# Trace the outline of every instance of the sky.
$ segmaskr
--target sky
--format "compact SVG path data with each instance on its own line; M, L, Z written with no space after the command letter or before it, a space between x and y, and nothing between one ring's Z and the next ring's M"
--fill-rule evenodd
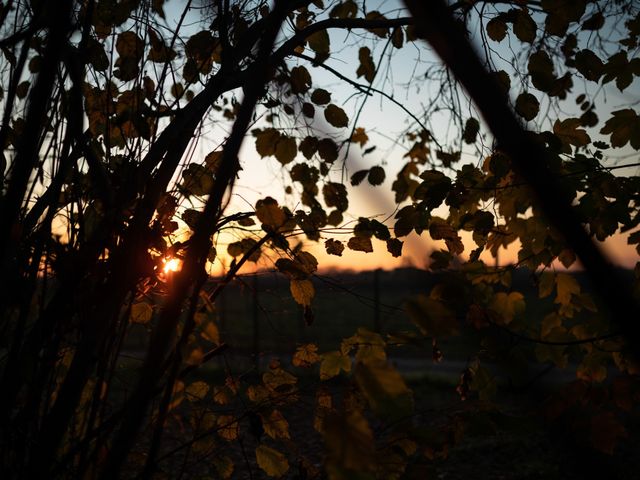
M388 177L383 185L376 187L365 185L354 187L348 186L350 207L345 216L345 226L352 226L358 217L373 217L392 226L396 207L390 185L404 163L402 158L406 150L395 142L409 125L410 120L401 108L378 95L371 96L363 106L363 96L354 96L353 88L345 88L344 83L321 69L309 67L315 86L321 86L332 92L332 102L342 106L352 121L360 110L355 126L364 127L377 149L364 157L359 147L353 146L343 164L337 161L329 175L331 182L347 179L356 171L376 165L384 166ZM402 49L394 51L387 69L377 75L373 87L389 92L408 109L419 113L422 106L435 96L436 84L424 80L424 74L429 65L438 62L423 46L407 45ZM357 252L346 249L340 257L325 254L323 242L315 243L300 237L305 249L317 257L322 269L368 270L377 268L390 269L406 266L426 267L431 252L444 247L443 242L432 241L426 233L421 236L413 234L401 239L405 242L402 257L394 258L387 252L384 243L374 240L374 253ZM240 157L243 169L236 183L227 213L251 210L258 199L271 196L292 210L299 207L296 197L284 195L284 186L291 183L275 159L262 159L255 151L253 138L248 136L242 148ZM362 43L354 34L341 31L331 31L332 56L326 63L360 83L365 83L364 78L356 78L357 52ZM635 250L626 244L626 236L617 235L606 242L603 248L613 262L626 267L633 267L637 259ZM639 94L638 80L623 94L608 87L600 97L599 110L611 111L626 105ZM443 144L455 133L451 131L448 117L441 112L430 116L428 127ZM225 129L218 129L198 143L193 159L202 158L218 144L225 135ZM220 238L219 259L213 266L212 273L221 273L230 260L224 253L224 244L236 238ZM368 2L370 10L377 8L390 17L397 16L398 1L383 1L376 7L373 2ZM518 244L514 243L499 255L499 264L513 264L517 258ZM485 156L468 148L463 154L463 163L481 164ZM348 130L338 131L327 125L317 112L313 126L343 136L348 136ZM372 50L374 58L378 60L385 42L372 42L367 44ZM571 116L577 109L572 97L563 106L565 115ZM492 44L498 53L505 56L507 65L510 52L504 45ZM271 268L276 258L264 258L260 267ZM469 237L462 236L468 251L476 247ZM614 151L620 158L637 154L631 151ZM345 243L351 235L347 231L343 236L331 235ZM491 134L483 129L486 145L491 143ZM496 261L487 254L481 258L490 265ZM463 100L462 107L465 114L470 112ZM446 211L440 208L439 216L446 216ZM512 95L517 95L517 90L512 89ZM296 161L304 160L301 154ZM623 173L635 174L637 170ZM256 267L248 264L248 270Z

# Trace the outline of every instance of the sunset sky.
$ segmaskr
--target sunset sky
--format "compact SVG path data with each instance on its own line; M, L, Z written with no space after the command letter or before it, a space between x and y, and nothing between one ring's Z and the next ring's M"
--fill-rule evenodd
M376 150L364 157L359 146L353 143L346 159L343 149L327 180L347 182L353 172L376 165L384 166L387 176L384 184L376 187L361 184L355 188L348 185L350 206L344 217L344 235L331 235L345 242L351 237L349 230L361 216L375 218L393 227L395 206L391 184L404 163L403 156L408 146L397 143L412 121L401 107L374 93L363 106L363 96L354 95L355 90L322 69L305 64L313 77L314 87L323 87L332 93L332 102L342 106L352 122L362 108L354 126L364 128ZM437 85L424 80L425 70L440 63L423 45L406 45L402 50L394 50L392 56L383 56L384 42L370 43L374 58L386 58L388 65L376 77L372 86L389 93L409 110L420 116L425 105L437 97ZM255 152L254 139L250 134L246 139L240 157L243 168L236 183L226 214L252 210L258 199L271 196L294 211L300 207L296 196L284 194L284 187L291 184L287 174L275 159L263 159ZM424 267L432 251L444 247L443 242L435 242L425 233L420 237L414 234L404 238L403 257L394 259L387 251L384 243L374 240L374 252L367 254L346 249L341 257L326 255L323 243L311 242L300 236L305 248L317 257L322 269L340 269L363 270L379 268L389 269L409 265ZM357 52L362 40L352 33L341 31L331 31L332 56L326 63L355 81L364 84L364 79L356 76ZM637 79L634 84L622 94L610 84L603 88L598 113L623 108L639 98L639 83ZM446 112L439 112L429 116L425 123L441 144L455 149L456 130L451 128L451 118ZM619 235L606 242L604 248L612 262L632 268L637 260L637 252L626 244L626 235ZM218 146L228 133L228 127L207 124L207 133L198 141L191 160L196 162ZM491 148L492 136L484 129L480 129L483 138L481 151L474 146L463 149L461 164L468 163L480 166ZM326 123L321 114L317 113L312 127L343 139L349 136L352 123L347 129L337 130ZM219 259L214 266L213 273L220 273L231 259L226 254L226 244L239 238L224 236L220 238ZM398 9L402 3L395 1L372 2L369 8L379 10L389 17L402 16ZM637 160L636 151L622 149L608 150L613 157L611 161L629 163ZM518 248L516 243L498 255L500 265L516 262ZM577 109L574 99L578 89L563 104L563 115L569 118ZM530 129L549 129L548 119L527 124ZM508 68L508 59L518 53L505 49L501 52L505 58L503 68ZM467 253L476 246L468 236L464 239ZM275 258L261 264L261 268L272 268ZM491 265L496 261L486 254L481 258ZM637 168L617 172L632 175L638 172ZM600 124L589 134L596 139ZM499 50L505 46L493 43L492 47ZM267 124L257 119L256 128ZM517 93L518 85L512 85L512 94ZM463 115L474 114L472 106ZM300 153L295 162L305 161ZM438 214L446 217L446 210L441 209Z

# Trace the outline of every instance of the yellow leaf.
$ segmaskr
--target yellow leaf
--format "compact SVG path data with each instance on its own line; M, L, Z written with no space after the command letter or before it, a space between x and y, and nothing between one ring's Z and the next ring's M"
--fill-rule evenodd
M423 334L432 337L438 337L449 336L458 334L458 323L453 312L438 300L420 294L406 301L404 307L410 319L419 327Z
M266 387L272 390L281 390L283 386L291 386L297 384L297 378L293 375L286 371L281 368L276 368L276 369L265 372L262 377L264 383Z
M321 359L317 353L318 347L314 344L305 344L298 347L292 359L292 364L297 367L309 367L315 363L319 362Z
M556 295L555 303L567 306L571 303L571 294L580 294L580 287L576 279L571 274L561 273L556 276L557 297Z
M278 410L274 410L268 415L261 415L265 433L273 439L283 438L281 439L290 439L289 428L288 422Z
M255 209L256 209L256 215L259 221L265 225L275 230L282 226L286 221L286 215L276 200L271 197L267 197L257 201Z
M351 360L348 355L344 355L339 351L332 351L322 355L322 360L320 368L320 380L327 380L336 376L342 371L349 372L351 369Z
M221 456L215 455L213 459L213 463L216 470L220 477L225 480L230 479L232 475L234 470L234 465L232 461L229 457L225 456Z
M274 449L262 444L256 448L256 458L258 465L268 476L275 477L279 477L285 474L289 469L289 464L285 455Z
M202 329L202 337L211 342L217 345L221 344L220 343L220 337L219 330L216 324L209 320Z
M399 420L409 415L413 409L413 402L412 393L397 370L386 361L378 360L358 364L355 373L355 377L359 387L375 414L382 417Z
M217 420L218 431L218 435L222 438L228 441L232 441L238 438L238 433L239 427L238 423L233 416L229 415L221 415Z
M152 307L144 302L140 302L132 305L130 315L130 321L133 323L145 324L149 322L152 316Z
M290 283L290 289L293 297L296 302L301 305L306 306L310 305L315 295L315 290L313 284L310 280L302 279L303 280L296 279L292 279Z
M508 293L500 292L495 294L490 308L501 315L503 324L507 325L512 322L515 317L523 313L526 307L523 295L518 292L512 292Z
M371 471L375 465L375 450L373 433L365 417L357 409L343 415L330 415L326 420L324 426L324 437L329 456L329 462L331 466L340 467L359 472Z
M185 391L189 398L189 400L201 400L205 397L209 390L209 385L202 381L197 381L187 386Z

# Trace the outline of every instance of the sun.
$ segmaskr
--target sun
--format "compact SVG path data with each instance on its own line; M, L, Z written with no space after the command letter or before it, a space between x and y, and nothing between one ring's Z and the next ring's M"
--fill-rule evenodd
M177 258L164 258L163 261L164 264L162 269L165 274L168 274L180 270L182 262Z

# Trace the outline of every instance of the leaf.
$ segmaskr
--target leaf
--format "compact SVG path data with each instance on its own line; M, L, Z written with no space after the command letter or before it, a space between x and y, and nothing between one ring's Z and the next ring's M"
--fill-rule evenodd
M177 55L175 51L167 46L162 39L156 32L155 30L149 27L147 30L151 45L148 55L148 59L153 62L163 63L172 61Z
M618 148L624 147L628 142L636 150L640 150L640 118L633 109L625 109L612 112L613 116L605 122L604 126L599 133L610 135L610 141L612 146Z
M533 44L536 38L537 25L526 10L517 10L513 29L516 36L520 41Z
M385 361L371 361L358 363L355 370L355 380L374 413L379 417L391 421L398 421L411 414L413 407L412 393L397 370Z
M311 159L316 152L318 148L318 138L310 136L306 136L299 145L299 149L307 159Z
M209 385L202 381L197 381L192 383L186 387L185 392L188 396L187 398L192 401L195 400L203 400L209 391Z
M503 292L499 292L494 295L490 308L500 315L503 324L506 325L510 324L516 316L520 316L524 312L526 307L523 295L519 292L513 292L507 293Z
M322 191L325 202L328 207L333 207L342 212L346 211L348 207L348 196L346 188L342 183L328 182L323 187Z
M148 304L144 302L140 302L132 305L129 319L131 323L146 324L151 320L153 312L152 307Z
M529 93L522 93L517 97L515 109L518 114L526 120L529 121L536 117L539 111L539 103L536 97Z
M372 470L375 466L375 446L373 433L366 419L359 410L353 410L342 414L333 414L327 415L323 423L325 444L328 451L329 469L333 466L339 468L343 468L361 474ZM352 475L345 475L338 478L356 478Z
M530 56L528 66L528 70L532 80L533 85L540 90L546 92L550 91L556 78L554 74L554 70L553 63L547 53L543 50L539 50Z
M329 57L330 51L330 39L327 30L320 30L315 32L307 38L307 42L309 46L315 53L315 59L316 63L321 63Z
M386 176L385 171L381 166L375 166L370 169L367 177L368 181L371 185L376 186L381 185L384 181Z
M367 142L368 142L369 138L365 132L365 129L361 127L357 127L354 131L350 139L350 141L355 143L359 143L362 148Z
M318 142L318 153L320 157L324 160L329 163L333 163L338 157L338 148L336 144L333 140L328 138L324 138Z
M393 257L400 257L402 253L403 242L396 238L391 238L386 241L387 247L387 251L392 254Z
M369 170L362 170L355 172L351 177L351 185L356 186L360 184L367 176L369 172Z
M319 106L329 104L331 100L331 95L328 91L320 88L314 90L311 96L311 101L315 104Z
M454 313L440 301L429 297L423 294L420 294L411 298L404 303L404 309L413 323L418 326L425 336L434 337L442 337L456 335L458 334L458 323Z
M262 425L266 434L273 439L290 439L289 428L289 424L280 411L276 410L272 410L268 416L262 414Z
M274 449L263 444L260 444L256 449L255 453L258 466L270 477L282 477L289 469L289 464L286 456L277 450Z
M480 125L477 119L473 118L470 118L466 121L463 133L463 140L468 144L473 144L476 140L479 131Z
M492 19L487 23L486 28L487 33L490 38L495 41L498 42L502 41L505 37L507 33L507 23L497 17Z
M359 59L360 63L356 71L357 77L364 76L366 80L370 83L374 80L376 72L376 67L372 57L370 49L367 47L361 47L359 50Z
M570 305L572 293L576 295L580 293L580 286L577 281L572 275L564 273L559 273L556 277L556 284L557 294L555 302L566 306Z
M445 221L436 217L433 217L429 226L429 233L434 240L444 240L448 250L455 255L463 252L464 246L458 233Z
M373 252L372 244L370 238L362 237L351 237L346 245L352 250L357 251L361 251L367 253Z
M220 477L225 480L229 479L233 474L234 468L234 464L232 460L227 456L215 455L212 460L216 471Z
M301 305L306 306L310 305L315 295L315 289L312 282L306 279L292 279L290 283L290 289L293 297L296 302Z
M387 38L388 34L388 28L380 27L368 29L368 30L373 33L377 36L381 38ZM386 17L378 11L371 11L366 14L365 19L370 20L386 20Z
M340 18L344 19L347 18L353 18L357 16L357 12L358 8L356 4L353 0L348 0L338 4L334 6L330 13L330 18Z
M264 225L275 231L276 231L288 220L286 215L276 200L270 197L267 197L256 202L256 216L260 222Z
M276 151L276 147L281 135L280 132L273 128L268 128L263 130L259 129L256 129L252 132L256 139L255 143L257 152L263 157L274 155Z
M555 121L553 129L554 134L561 140L564 146L562 150L566 153L570 153L571 150L569 144L578 147L585 146L589 144L591 140L585 129L579 128L581 124L580 120L576 118L569 118L563 121L557 120Z
M325 240L325 247L327 254L339 256L342 256L342 252L343 252L345 247L340 241L332 239Z
M303 344L297 348L295 353L292 359L292 364L297 367L307 368L321 361L321 357L317 354L318 348L316 344Z
M592 50L584 49L575 54L575 67L586 79L595 82L599 80L604 71L604 65L602 61Z
M287 136L281 134L277 142L275 152L274 154L277 160L283 165L287 164L294 160L297 154L297 148L295 139L291 137Z
M333 104L328 104L324 111L324 116L328 123L337 128L343 128L348 126L349 121L347 116L343 109Z
M332 351L321 355L322 359L320 367L320 379L324 381L332 378L338 375L342 371L347 372L351 372L351 360L349 356L344 354L340 351Z
M292 67L291 74L291 81L292 93L297 94L304 93L309 90L312 84L312 80L310 75L307 69L303 66Z
M239 429L239 425L236 419L231 415L220 415L217 420L218 431L217 432L220 437L228 441L232 441L238 439Z

